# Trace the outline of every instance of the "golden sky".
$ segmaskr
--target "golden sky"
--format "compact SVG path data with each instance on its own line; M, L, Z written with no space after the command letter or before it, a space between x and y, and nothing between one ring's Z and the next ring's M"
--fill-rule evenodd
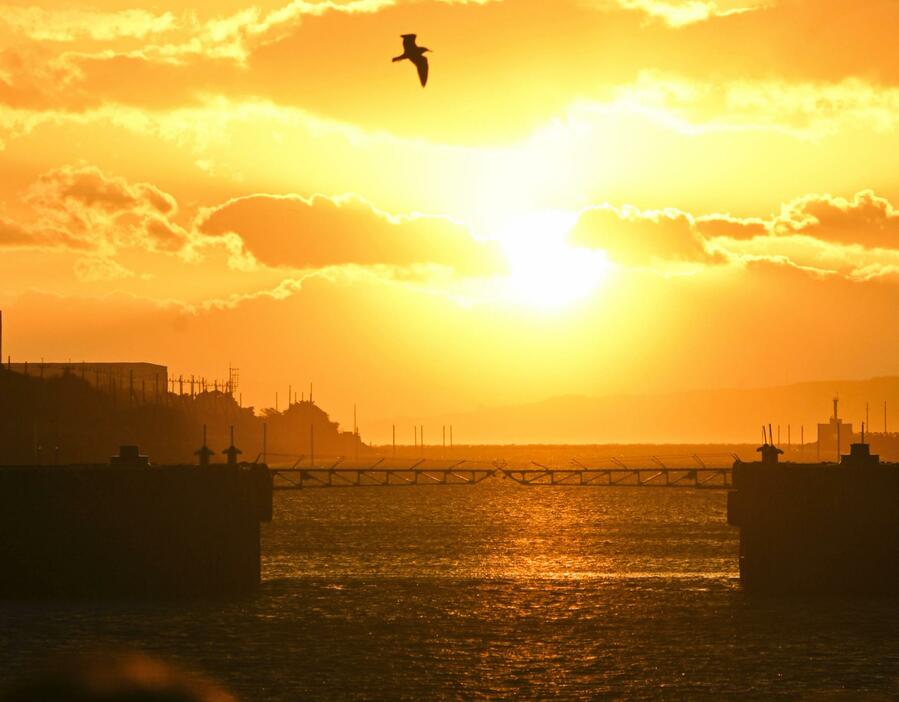
M0 8L0 300L5 315L3 352L19 360L143 360L166 363L172 372L223 377L230 362L241 368L243 400L260 408L313 380L317 400L346 425L356 402L364 435L366 419L412 418L567 395L751 386L897 373L894 349L899 321L899 56L894 37L899 5L895 0L260 0L71 3L17 0ZM429 86L422 90L410 63L391 63L408 31L432 50Z

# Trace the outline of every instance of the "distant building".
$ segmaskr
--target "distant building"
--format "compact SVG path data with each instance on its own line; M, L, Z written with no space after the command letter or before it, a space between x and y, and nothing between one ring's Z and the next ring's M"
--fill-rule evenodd
M71 374L81 378L98 389L117 394L133 392L140 393L149 398L157 394L164 395L168 387L168 372L166 366L142 362L129 363L125 362L100 363L92 362L47 363L39 362L25 362L23 363L11 363L6 366L11 371L25 375L46 379Z
M827 456L832 452L835 456L838 451L845 451L854 440L852 424L843 421L838 414L838 407L839 399L835 397L833 401L833 414L828 423L818 423L818 451L821 456Z

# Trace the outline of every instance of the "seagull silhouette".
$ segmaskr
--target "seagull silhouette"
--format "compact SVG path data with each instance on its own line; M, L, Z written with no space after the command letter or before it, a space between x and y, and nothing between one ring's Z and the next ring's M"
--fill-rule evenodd
M416 66L422 88L427 84L429 67L427 58L423 54L432 50L416 45L416 34L402 34L404 52L402 55L394 57L391 61L396 62L406 59L410 60Z

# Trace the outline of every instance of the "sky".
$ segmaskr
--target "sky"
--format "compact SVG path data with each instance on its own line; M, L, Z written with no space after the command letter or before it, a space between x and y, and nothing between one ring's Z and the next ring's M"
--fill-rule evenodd
M366 422L416 418L577 394L590 396L768 385L897 374L894 346L899 339L899 56L893 35L899 16L896 0L260 0L77 3L15 0L0 7L0 307L4 312L3 356L15 360L131 360L164 363L171 373L225 378L229 364L240 368L242 402L261 409L313 385L316 401L346 426L356 406L364 439ZM410 62L393 63L406 32L431 49L429 85L422 89Z

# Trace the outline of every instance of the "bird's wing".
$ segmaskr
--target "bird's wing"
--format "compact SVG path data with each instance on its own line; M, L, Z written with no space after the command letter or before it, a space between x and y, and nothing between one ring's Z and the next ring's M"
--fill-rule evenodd
M422 87L426 85L428 77L429 68L428 59L423 54L412 60L416 66Z
M406 34L402 35L403 40L403 45L405 53L410 53L410 49L414 51L417 47L416 46L416 34Z

